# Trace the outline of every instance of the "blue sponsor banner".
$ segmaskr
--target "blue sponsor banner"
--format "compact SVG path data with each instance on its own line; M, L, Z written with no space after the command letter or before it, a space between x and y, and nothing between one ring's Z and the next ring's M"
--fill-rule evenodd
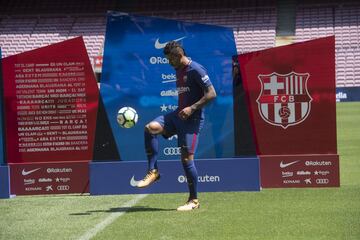
M338 87L340 88L336 88L336 101L339 102L345 102L356 101L360 101L360 87Z
M10 184L9 171L9 167L7 166L0 166L0 199L3 198L9 198L10 196Z
M159 167L161 176L160 180L148 188L140 189L134 186L136 181L141 179L146 171L146 164L140 161L128 162L94 162L90 163L90 194L94 195L119 194L165 193L188 192L186 178L183 172L182 166L180 161L163 161L159 162ZM259 162L258 158L251 158L231 159L227 159L219 159L197 160L196 163L198 170L198 191L203 192L230 191L260 191L259 168Z
M145 16L140 16L114 12L108 14L105 42L102 75L100 86L101 95L121 159L127 161L137 161L146 159L143 140L143 132L145 124L157 117L176 109L177 104L176 78L174 69L169 65L167 60L163 54L163 49L166 43L171 40L178 41L184 46L187 56L205 67L218 95L217 99L206 107L205 114L206 121L201 134L196 158L228 158L234 156L233 100L232 91L232 56L237 53L232 29L224 27L185 22ZM137 110L139 116L139 120L136 126L130 129L120 128L116 121L117 112L123 106L130 106ZM160 137L159 160L172 160L180 158L177 148L177 137L175 136L167 140Z
M5 160L3 159L5 158L4 153L4 145L3 147L4 142L3 137L4 139L3 126L3 102L4 104L3 97L3 86L2 71L2 67L1 60L2 56L1 47L0 49L0 165L4 164Z

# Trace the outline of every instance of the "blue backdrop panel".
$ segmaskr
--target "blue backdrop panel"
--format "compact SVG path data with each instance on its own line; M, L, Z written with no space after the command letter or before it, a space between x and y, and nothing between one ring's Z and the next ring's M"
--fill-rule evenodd
M9 176L10 178L9 171L9 167L7 166L0 166L0 198L9 198L10 196L10 181Z
M108 14L100 92L121 159L127 161L137 161L146 159L143 142L143 133L144 125L156 117L173 110L177 107L176 79L174 70L163 55L163 49L167 41L174 40L180 42L184 47L188 56L193 60L200 63L208 70L208 74L217 92L218 96L216 100L206 107L206 122L200 137L197 158L226 158L234 156L233 109L232 84L232 55L236 54L236 47L232 29L224 27L185 22L152 17L132 15L114 12ZM117 111L124 106L130 106L136 109L139 114L139 122L133 129L121 129L116 122ZM177 147L177 139L174 137L168 140L160 138L159 160L166 160L180 159L179 152L165 150L165 148Z
M113 194L131 194L154 193L165 193L188 192L186 181L180 161L162 161L158 164L161 171L161 177L160 181L145 189L141 189L131 186L131 179L140 180L146 170L146 164L143 162L94 162L90 163L90 194L94 195ZM259 162L258 158L234 158L232 159L219 159L197 160L196 164L198 168L199 180L198 188L200 192L233 191L260 191L259 174Z

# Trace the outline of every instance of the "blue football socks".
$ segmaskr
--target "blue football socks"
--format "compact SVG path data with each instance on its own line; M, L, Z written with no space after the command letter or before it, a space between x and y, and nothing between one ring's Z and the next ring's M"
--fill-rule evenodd
M157 135L149 133L149 132L145 130L144 134L145 144L145 149L148 160L148 165L149 169L148 170L158 169L157 162L158 153L158 149L159 145Z
M184 161L182 162L183 166L187 179L189 190L190 193L189 200L193 199L197 199L197 191L198 175L197 170L195 166L195 164L193 160L187 160L189 161Z

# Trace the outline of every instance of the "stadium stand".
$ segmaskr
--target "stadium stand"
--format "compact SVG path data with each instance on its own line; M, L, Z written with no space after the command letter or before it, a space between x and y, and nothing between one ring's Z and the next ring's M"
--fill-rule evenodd
M313 5L300 5L297 9L295 42L299 42L326 36L335 35L336 43L336 71L337 87L343 87L360 86L360 50L359 46L360 34L360 4L343 5L339 4L320 4Z
M44 46L82 35L84 39L90 58L102 54L101 51L104 39L106 20L104 16L97 16L93 17L85 16L63 16L51 15L42 17L34 16L2 18L0 25L0 42L3 52L3 57L15 54Z
M275 0L267 1L263 0L221 1L178 1L174 2L154 0L150 1L77 1L73 2L67 1L30 1L26 3L19 0L4 3L0 12L0 45L2 49L2 57L4 57L40 47L82 35L91 61L93 62L94 57L102 55L106 22L105 13L108 9L116 10L144 15L156 16L195 22L225 26L233 29L238 53L244 53L274 47L276 43L277 27L277 7ZM338 87L360 86L360 51L359 47L360 33L360 4L353 1L315 1L304 1L297 5L296 11L295 42L299 42L335 34L336 40L336 75Z
M2 18L0 28L0 44L3 49L3 57L44 46L80 35L84 36L84 40L90 57L101 55L102 47L104 39L106 20L104 16L63 16L52 15L41 17L16 17ZM275 8L254 8L256 9L214 10L200 11L196 12L192 11L183 11L176 14L165 12L160 12L156 14L157 16L196 22L219 25L233 28L236 41L239 53L249 52L266 48L273 47L275 42L276 13ZM143 12L144 15L149 15L147 12ZM156 15L152 11L150 15Z

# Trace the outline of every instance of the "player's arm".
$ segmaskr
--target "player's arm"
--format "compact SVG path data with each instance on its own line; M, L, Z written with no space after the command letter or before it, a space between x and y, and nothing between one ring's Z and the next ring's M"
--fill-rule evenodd
M212 84L204 89L204 95L200 100L196 102L192 105L184 108L183 110L179 112L179 116L183 119L186 119L191 116L191 114L197 110L201 109L211 101L216 98L216 92Z
M211 101L216 98L216 92L213 86L213 85L208 86L210 87L205 88L204 93L204 95L200 100L196 102L192 105L190 107L193 113L194 112L202 108L206 105Z

